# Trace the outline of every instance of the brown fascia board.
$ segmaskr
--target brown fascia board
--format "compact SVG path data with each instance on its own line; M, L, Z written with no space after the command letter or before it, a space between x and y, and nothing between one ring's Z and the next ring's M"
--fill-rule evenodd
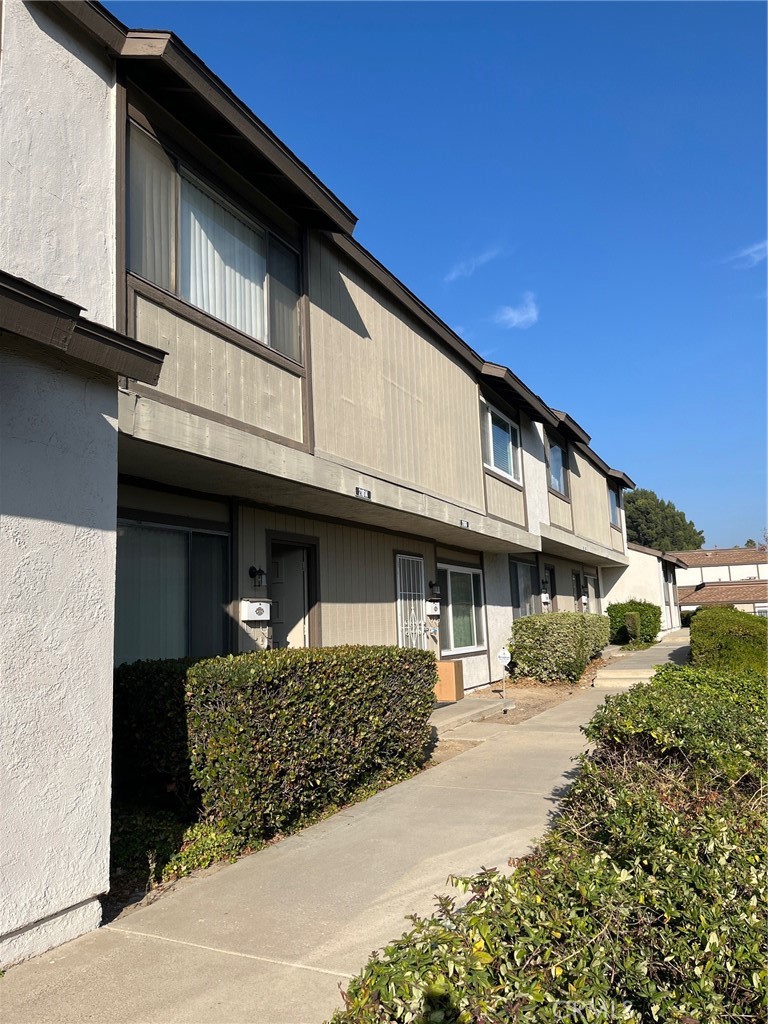
M645 546L637 544L633 542L627 542L627 548L631 550L655 556L663 561L670 563L681 568L687 568L686 564L680 559L675 556L662 551Z
M500 384L511 394L513 402L521 407L534 419L556 428L558 422L557 417L541 398L530 390L514 373L506 367L488 362L484 362L481 373L484 380L493 388L498 388ZM503 397L507 397L502 391Z
M59 9L74 20L122 64L137 61L159 61L227 121L244 141L255 148L325 219L329 227L347 234L353 233L358 218L311 171L205 64L202 60L171 32L129 29L111 15L103 6L90 0L48 0L51 6Z
M634 490L637 485L629 476L622 471L610 468L608 472L608 476L619 484L623 488L629 490Z
M162 350L143 344L102 325L91 322L80 315L82 307L20 278L0 271L0 331L52 348L93 366L153 384L157 383L166 353Z
M567 413L556 409L551 409L558 421L558 429L570 439L588 446L591 440L591 438L581 426Z

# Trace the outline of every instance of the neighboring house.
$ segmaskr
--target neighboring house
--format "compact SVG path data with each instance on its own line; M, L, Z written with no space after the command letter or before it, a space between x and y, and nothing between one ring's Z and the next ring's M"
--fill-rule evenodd
M684 568L678 571L679 600L681 611L692 611L699 607L731 605L740 610L768 617L768 551L764 548L724 548L706 550L682 551L673 553L684 563Z
M604 606L634 599L639 599L661 606L661 633L680 627L680 611L678 605L676 575L685 564L674 555L629 542L627 546L629 564L626 569L603 569Z
M513 618L539 611L600 610L604 583L629 567L622 494L633 482L599 458L583 428L566 413L551 409L507 368L484 361L352 237L356 217L172 33L129 30L96 3L3 1L0 10L2 129L0 261L10 288L31 288L31 300L65 307L76 341L56 381L84 378L72 399L72 427L100 435L60 449L58 428L47 432L48 389L29 383L27 418L13 424L13 438L29 433L58 464L45 477L72 481L68 500L54 500L31 461L23 515L45 534L42 541L6 522L16 581L6 592L4 669L15 696L1 706L13 742L25 750L21 722L49 754L35 767L27 750L15 777L24 808L3 823L30 858L13 862L13 897L0 938L5 960L30 955L95 925L94 896L106 888L110 723L109 663L138 658L212 655L264 647L376 643L422 648L461 663L467 689L500 678L497 651L507 640ZM98 386L88 383L94 350L131 353L120 363L99 364ZM82 885L69 891L61 880L92 853ZM68 626L50 654L41 639L59 620ZM71 807L77 791L90 824L84 833ZM78 301L101 327L78 320ZM27 337L14 321L3 329ZM54 406L65 421L63 396Z

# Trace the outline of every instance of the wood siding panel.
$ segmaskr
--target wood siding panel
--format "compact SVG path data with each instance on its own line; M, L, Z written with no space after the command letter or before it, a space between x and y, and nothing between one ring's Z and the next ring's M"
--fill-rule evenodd
M314 237L311 248L311 326L316 450L353 465L366 468L387 478L482 511L484 507L483 476L478 417L478 390L471 374L427 336L406 313L325 242Z
M297 442L303 441L302 396L302 378L258 357L235 344L176 315L141 296L136 295L136 331L138 339L168 350L157 388L161 392Z
M319 591L321 610L323 646L348 643L395 644L397 640L395 601L395 555L398 551L424 556L426 580L435 578L434 548L431 542L372 531L244 506L240 511L240 579L241 597L255 592L246 571L251 564L266 565L267 557L265 532L276 531L317 538L319 543Z
M549 492L549 506L550 520L551 524L568 530L572 530L572 521L571 504L555 495Z
M576 472L570 472L571 494L573 513L573 527L575 534L610 548L612 544L609 506L606 479L602 472L578 452L571 451L571 466L575 466Z
M510 522L525 526L525 509L523 492L486 473L485 481L486 485L487 513L496 516Z

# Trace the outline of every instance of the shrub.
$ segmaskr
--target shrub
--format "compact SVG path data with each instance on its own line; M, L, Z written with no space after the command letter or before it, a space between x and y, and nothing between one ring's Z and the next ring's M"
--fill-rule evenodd
M180 847L162 868L162 880L166 882L186 876L193 871L206 868L217 862L234 862L243 849L243 843L230 830L216 824L202 822L194 825L185 830Z
M692 609L694 610L682 611L680 615L681 625L682 628L690 627L693 617L697 614L698 609Z
M509 647L516 676L529 676L543 681L562 680L577 680L582 674L590 659L596 657L608 643L609 633L609 623L606 617L592 614L568 612L560 612L523 617L513 624L513 634Z
M625 628L630 642L637 640L640 630L640 615L636 612L630 612L625 615Z
M359 788L375 781L398 780L422 763L430 736L429 717L433 708L436 665L433 653L389 647L348 646L302 650L278 650L199 661L188 670L187 695L192 775L200 791L204 813L246 841L258 841L287 830L327 808L348 802Z
M720 669L731 666L740 671L749 670L766 673L766 649L768 645L768 619L728 608L709 608L699 610L691 624L691 652L693 664L705 668Z
M414 918L413 930L372 958L347 991L346 1010L335 1015L334 1024L466 1024L470 1022L534 1024L564 1020L734 1024L762 1019L768 979L763 953L768 877L758 786L765 783L766 696L759 679L673 667L661 669L652 683L608 700L587 730L598 746L581 760L581 772L553 829L533 855L517 861L511 878L490 871L454 882L471 897L465 907L444 896L432 918Z
M609 605L606 610L610 623L610 642L620 644L628 643L630 639L635 639L649 643L655 642L661 628L661 610L660 606L638 599L630 599L629 601ZM635 615L640 616L637 637L630 637L627 628L627 615Z
M199 802L191 781L185 699L186 673L193 660L189 659L142 660L119 666L114 673L114 691L112 781L114 798L119 802L138 804L144 807L164 807L194 812Z

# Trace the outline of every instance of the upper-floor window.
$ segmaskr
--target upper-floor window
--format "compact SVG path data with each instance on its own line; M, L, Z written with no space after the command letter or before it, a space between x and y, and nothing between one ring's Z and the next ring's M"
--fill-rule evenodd
M611 524L617 528L621 528L620 510L620 500L618 488L609 485L610 518Z
M299 310L300 282L299 254L168 155L157 142L137 126L131 124L129 143L128 203L128 270L182 299L211 316L297 361L301 359Z
M522 483L520 448L520 429L515 423L484 402L481 402L481 417L483 448L483 457L485 465L505 475L518 484Z
M568 497L567 451L565 447L558 442L550 440L549 445L549 485L551 489L564 497Z

